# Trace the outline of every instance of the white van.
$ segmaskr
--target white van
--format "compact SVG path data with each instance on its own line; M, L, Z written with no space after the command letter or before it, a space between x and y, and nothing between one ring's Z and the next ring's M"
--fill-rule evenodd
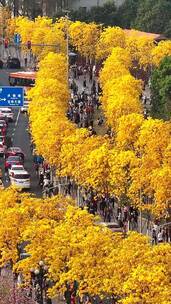
M14 119L14 114L11 109L12 108L7 108L3 107L5 108L0 108L0 116L1 114L9 120L7 121L13 121Z
M12 185L19 188L24 189L30 189L30 177L29 173L25 170L21 170L21 171L18 170L13 172L12 176L10 176L11 185Z

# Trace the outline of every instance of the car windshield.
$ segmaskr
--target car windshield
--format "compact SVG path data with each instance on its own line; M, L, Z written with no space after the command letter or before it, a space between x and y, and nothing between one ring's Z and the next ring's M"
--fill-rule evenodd
M19 156L12 156L8 157L7 161L20 161L21 160Z
M20 148L16 148L18 147L14 148L10 148L9 151L10 152L21 152Z
M13 177L16 179L29 179L30 177L30 175L28 174L17 174Z
M12 170L16 171L20 171L25 169L21 166L22 167L14 167L16 166L12 167Z
M9 109L10 110L1 110L0 108L0 112L5 113L10 113L13 112Z

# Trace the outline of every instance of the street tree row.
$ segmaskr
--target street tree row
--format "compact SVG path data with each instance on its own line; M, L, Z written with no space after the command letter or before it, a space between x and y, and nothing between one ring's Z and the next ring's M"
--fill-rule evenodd
M136 79L131 75L130 71L132 64L132 55L128 48L115 47L110 55L105 62L100 74L100 80L103 91L103 95L101 99L103 108L108 124L113 130L114 136L111 138L99 136L90 136L88 130L84 129L77 129L75 125L66 119L66 112L69 95L67 84L67 72L66 59L63 55L51 53L41 61L39 71L37 74L36 86L30 91L29 95L32 100L30 107L30 118L32 133L38 152L43 155L51 164L56 166L59 175L72 177L80 185L88 189L92 187L99 195L115 195L121 203L126 202L135 205L136 207L150 211L156 217L168 216L169 204L171 195L170 191L171 187L170 130L170 122L165 122L161 120L155 120L151 119L145 120L142 113L142 108L139 97L142 91L142 82ZM45 125L47 128L40 128L40 125ZM46 78L46 87L43 85ZM169 43L165 41L165 46ZM160 48L160 45L155 48Z
M97 225L96 218L92 215L88 214L86 210L81 210L74 205L71 199L58 196L48 199L40 199L32 197L27 194L22 194L11 188L0 191L0 219L1 223L0 230L0 264L3 268L8 262L16 273L22 273L24 281L22 287L30 284L31 269L38 269L40 260L47 266L47 276L46 281L50 280L50 288L48 292L51 297L65 290L66 286L66 282L71 282L76 281L78 286L77 294L80 295L87 293L92 296L97 295L103 298L106 294L114 296L121 300L117 303L127 304L138 303L151 304L169 304L171 296L171 287L170 283L171 267L171 246L168 244L160 244L155 246L151 246L147 237L141 235L135 232L130 233L125 239L122 234L114 233L107 228ZM25 249L28 255L26 259L20 260L21 249L24 244L25 241ZM3 294L4 281L0 289L1 294Z

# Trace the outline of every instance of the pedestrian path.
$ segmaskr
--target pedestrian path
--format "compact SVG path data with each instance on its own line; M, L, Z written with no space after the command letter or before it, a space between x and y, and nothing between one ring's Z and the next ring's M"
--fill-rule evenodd
M94 79L96 83L96 89L97 91L97 86L98 78L96 77L94 77L90 83L88 74L82 75L78 77L80 78L74 79L72 73L70 73L71 81L74 81L76 84L78 88L78 93L80 94L83 92L87 93L88 95L92 95L91 90L93 82ZM106 133L108 128L107 127L105 123L105 118L101 107L97 107L94 112L93 127L97 135L102 135L103 137ZM103 118L103 122L100 126L99 123L99 118ZM86 86L85 88L83 84L86 79Z
M35 67L35 59L30 50L24 51L20 48L12 46L9 46L6 50L2 44L0 46L0 58L5 64L9 57L14 58L18 58L20 61L22 69L26 67L32 69ZM26 65L27 62L27 67Z

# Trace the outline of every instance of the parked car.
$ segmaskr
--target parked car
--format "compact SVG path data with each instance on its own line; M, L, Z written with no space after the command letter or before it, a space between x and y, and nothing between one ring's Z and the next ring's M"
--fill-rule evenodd
M16 147L10 147L6 152L6 153L5 157L8 158L10 156L20 156L23 161L24 161L24 154L22 150L20 149L22 148Z
M12 69L20 69L21 67L20 60L17 58L13 58L15 57L11 58L8 58L7 63L7 68Z
M9 157L5 159L5 170L6 170L10 169L12 165L23 165L23 161L21 157L19 156L9 156Z
M22 189L30 189L30 177L29 173L25 170L26 171L20 170L22 171L15 171L13 175L10 177L11 185L16 186L14 187L18 187Z
M5 108L0 108L0 117L2 113L2 116L6 117L8 120L9 121L11 121L11 123L14 119L14 114L11 109L12 108L5 107L7 108L3 107Z

